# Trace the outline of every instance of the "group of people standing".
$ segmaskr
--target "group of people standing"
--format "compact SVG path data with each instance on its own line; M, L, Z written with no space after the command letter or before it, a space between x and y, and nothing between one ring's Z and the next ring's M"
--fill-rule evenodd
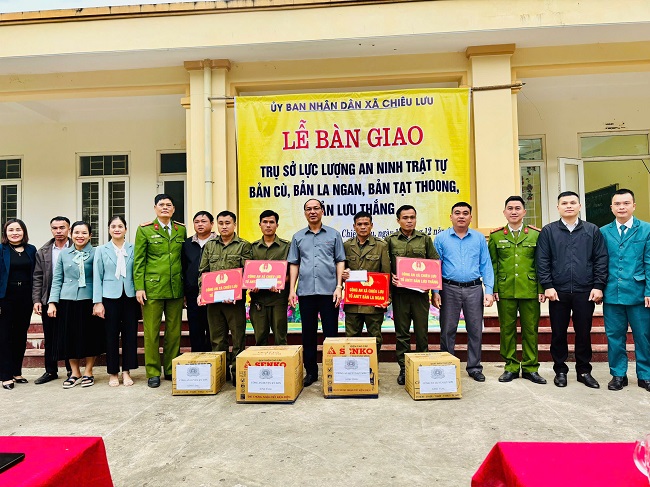
M440 350L454 353L458 325L462 312L467 330L467 374L478 382L485 381L481 359L483 309L497 303L501 330L501 353L506 365L499 382L509 382L521 376L537 384L547 383L538 372L538 331L541 303L548 300L552 334L551 350L557 387L567 386L568 324L573 320L577 380L594 389L600 386L591 373L591 325L595 304L603 302L611 375L608 389L617 391L628 385L626 342L628 322L632 327L636 348L638 386L650 389L650 225L631 216L636 208L632 191L621 188L611 199L615 221L601 229L580 219L579 195L567 191L558 196L559 219L540 229L522 223L526 213L524 199L513 195L504 202L507 225L494 230L488 238L470 227L473 207L464 201L451 206L450 227L432 238L416 229L418 212L412 205L403 205L395 212L399 229L382 240L373 236L372 214L360 211L354 217L355 236L344 242L338 231L322 223L324 211L321 201L312 198L303 204L307 225L287 241L277 235L280 216L270 209L260 213L261 238L251 243L236 235L237 217L232 211L221 211L215 219L209 211L199 211L193 216L194 236L187 238L185 226L172 220L175 208L171 196L161 193L154 198L155 219L138 226L134 245L125 240L127 224L120 215L109 220L110 242L95 249L90 243L92 229L89 223L57 216L49 222L53 238L38 250L28 242L27 229L21 220L11 219L4 224L0 251L0 377L5 390L27 381L20 372L32 310L43 317L46 372L34 382L38 385L58 378L57 362L65 359L68 372L63 388L93 386L95 357L105 352L110 386L119 386L121 337L122 381L125 386L134 384L129 372L137 368L137 325L142 310L147 386L159 388L161 375L172 380L172 360L180 354L182 308L186 306L192 351L227 351L227 378L234 383L236 356L245 348L246 294L239 300L205 304L200 294L203 273L244 267L246 260L284 260L289 264L284 288L250 289L250 317L257 345L268 345L271 330L277 345L287 344L287 304L300 308L306 387L318 380L317 337L319 318L325 338L338 335L338 313L346 280L352 271L391 273L390 300L378 306L344 305L346 336L360 336L364 326L382 348L381 328L386 309L392 302L399 370L397 383L404 385L404 354L411 351L411 325L416 337L415 351L428 352L429 303L440 310ZM396 271L397 257L441 260L442 289L429 292L401 286ZM522 330L522 359L516 353L518 320ZM159 347L163 314L165 324L162 362ZM83 375L79 360L86 359Z
M28 235L25 223L17 219L10 219L3 225L0 270L0 332L1 377L3 389L13 389L15 384L28 383L21 370L32 312L42 316L45 346L45 373L34 382L41 385L58 378L58 361L66 361L67 376L62 386L67 389L80 385L85 388L94 385L93 367L97 356L106 352L110 386L119 385L118 375L120 370L120 336L122 340L122 359L123 383L128 386L133 384L129 371L137 368L137 326L139 315L132 279L133 246L125 241L126 223L122 216L114 216L109 223L110 242L95 249L91 244L92 230L90 223L79 221L70 224L68 217L56 216L49 222L53 238L39 249L28 243ZM79 362L85 358L85 366L82 374Z
M504 214L509 224L493 231L489 238L489 248L496 278L494 295L498 308L501 331L501 354L505 361L505 370L498 380L502 382L509 382L519 377L520 369L523 377L540 384L547 383L538 373L538 329L541 303L548 301L551 330L551 353L555 375L554 384L558 387L566 387L568 382L568 327L571 320L575 333L575 353L577 381L591 388L599 388L600 384L591 374L592 345L591 340L592 319L596 304L602 303L611 378L607 389L617 391L628 385L627 329L631 326L635 346L637 385L650 392L650 224L633 217L636 206L634 194L630 189L618 189L612 197L610 205L615 221L600 228L579 218L581 207L579 195L571 191L559 193L557 207L561 219L550 223L541 230L521 224L526 213L524 201L519 195L506 199ZM518 360L516 352L517 311L520 318L522 341L522 360Z

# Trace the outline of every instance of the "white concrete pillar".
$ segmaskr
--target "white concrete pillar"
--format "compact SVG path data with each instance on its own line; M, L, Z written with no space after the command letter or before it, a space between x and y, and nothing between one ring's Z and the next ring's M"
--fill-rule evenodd
M472 92L472 112L476 190L474 223L477 228L488 229L503 225L503 203L508 196L520 194L520 180L518 158L518 134L516 112L516 96L510 88ZM515 49L515 44L469 47L466 52L470 65L469 81L472 88L508 85L512 84L511 57Z

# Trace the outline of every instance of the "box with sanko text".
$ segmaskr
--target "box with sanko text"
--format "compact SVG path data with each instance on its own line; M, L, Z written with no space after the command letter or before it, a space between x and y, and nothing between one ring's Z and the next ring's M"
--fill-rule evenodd
M414 400L453 398L461 398L460 360L447 352L433 352L429 353L405 353L405 369L406 379L405 388Z
M172 360L172 395L203 395L216 394L222 388L225 383L226 377L226 352L188 352Z
M378 383L379 379L378 368L378 357L375 337L358 337L342 338L325 338L323 345L323 386L325 398L342 397L378 397Z
M251 346L239 354L236 359L236 399L238 403L250 403L269 402L292 403L296 400L303 388L303 350L301 345L287 345L283 346Z

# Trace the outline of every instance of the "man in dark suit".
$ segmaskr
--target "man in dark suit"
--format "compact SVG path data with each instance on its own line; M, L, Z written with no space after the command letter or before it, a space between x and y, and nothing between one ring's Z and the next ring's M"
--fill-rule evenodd
M50 227L53 237L36 252L35 267L33 277L33 288L32 293L33 311L42 318L44 336L45 360L45 373L33 383L38 384L43 384L58 378L58 363L53 357L53 333L57 318L49 318L47 312L43 313L43 304L48 304L54 269L60 252L72 243L69 237L70 223L69 218L62 216L56 216L50 220ZM71 371L70 365L66 359L66 367L69 378Z
M537 242L536 261L538 279L549 302L549 312L552 334L550 351L554 362L555 379L554 384L558 387L566 387L568 368L566 362L568 355L567 331L570 320L575 331L575 352L577 380L590 388L599 388L599 384L591 374L592 367L590 362L592 357L591 336L592 320L595 304L602 302L603 292L607 281L608 263L608 255L605 241L598 227L591 223L578 219L581 206L579 197L575 192L567 191L559 194L557 207L561 218L544 226Z
M218 237L213 231L214 217L209 211L199 211L194 215L193 222L195 233L192 237L188 237L183 244L182 251L182 262L184 291L190 335L191 352L208 352L212 349L211 344L209 326L207 315L207 307L198 305L197 298L200 293L198 282L198 271L204 246L208 241Z
M607 284L604 293L603 311L605 328L608 339L608 359L612 378L608 385L608 390L619 390L628 385L627 371L628 363L626 348L628 322L631 327L635 343L636 371L638 386L650 391L650 337L648 325L650 321L650 225L632 216L636 206L633 192L628 189L620 189L613 195L611 208L615 218L613 222L600 228L609 252L609 270Z

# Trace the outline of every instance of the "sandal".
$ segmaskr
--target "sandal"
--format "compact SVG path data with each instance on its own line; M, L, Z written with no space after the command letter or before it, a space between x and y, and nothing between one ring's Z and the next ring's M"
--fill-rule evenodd
M110 378L108 383L110 387L115 387L119 386L119 380L117 376L113 378L113 377Z
M89 387L93 385L94 385L94 376L83 376L81 380L81 386L82 388Z
M73 376L71 376L63 382L63 388L65 389L69 389L74 387L81 382L80 378Z

